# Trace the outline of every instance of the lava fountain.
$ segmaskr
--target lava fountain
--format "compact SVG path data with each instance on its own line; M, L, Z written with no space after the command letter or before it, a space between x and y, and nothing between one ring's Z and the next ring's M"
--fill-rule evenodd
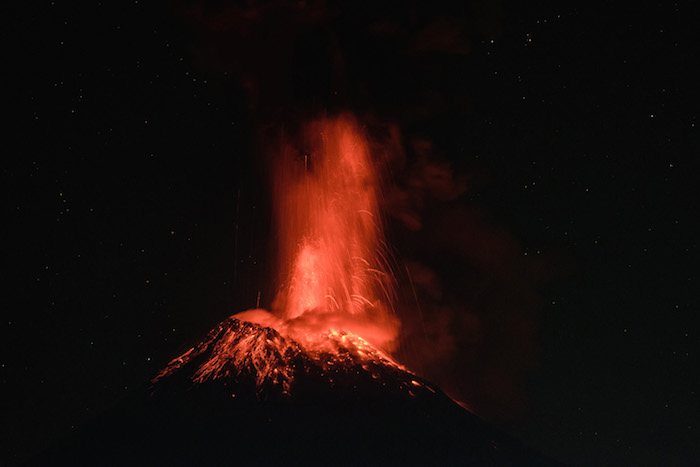
M386 259L385 242L378 200L380 180L365 136L352 116L344 115L332 119L324 118L306 125L303 132L302 149L287 145L283 147L280 162L275 168L275 193L277 223L279 227L280 253L283 274L287 279L273 305L273 314L282 317L289 328L307 331L340 328L358 332L376 345L387 346L396 336L396 323L391 310L393 280Z
M86 431L73 448L48 455L39 465L144 465L549 465L453 402L448 396L393 361L388 355L399 325L391 310L392 278L387 264L378 198L380 183L365 137L353 117L346 115L334 118L324 118L304 126L300 146L284 144L275 171L281 283L270 312L258 309L241 312L222 321L198 344L173 361L155 378L150 398L130 400L115 410L115 415Z
M193 368L192 379L197 382L224 377L249 377L258 388L277 387L287 394L299 372L325 374L342 372L355 374L368 373L375 379L392 379L413 394L417 387L426 387L390 358L389 353L397 336L399 323L393 311L394 281L389 264L379 203L381 180L366 137L353 115L344 114L336 117L324 117L304 125L298 143L284 142L273 170L275 209L278 231L281 284L270 311L255 309L236 314L221 323L202 342L171 362L157 377L155 382L184 366Z

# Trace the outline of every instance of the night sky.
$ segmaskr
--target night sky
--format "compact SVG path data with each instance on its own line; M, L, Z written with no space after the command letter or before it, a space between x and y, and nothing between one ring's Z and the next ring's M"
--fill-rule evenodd
M398 357L539 451L570 465L688 465L700 463L697 382L699 330L693 319L700 307L696 178L700 140L697 18L684 3L661 2L642 11L588 3L565 7L541 2L500 3L483 0L459 5L353 2L352 7L321 2L228 2L180 1L157 6L137 1L79 5L65 1L20 3L10 6L2 36L5 77L2 180L5 247L0 363L1 403L0 464L19 464L147 384L158 371L228 315L258 306L269 309L276 287L269 174L269 135L321 111L353 110L381 140L393 124L401 136L386 193L388 235L404 281L410 275L415 291L400 296L417 298L428 325L423 344L404 345ZM442 353L434 343L450 341Z

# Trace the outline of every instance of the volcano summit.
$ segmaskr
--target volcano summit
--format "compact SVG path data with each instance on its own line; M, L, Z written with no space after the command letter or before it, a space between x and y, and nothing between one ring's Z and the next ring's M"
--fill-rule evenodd
M216 326L201 343L174 361L160 374L150 390L145 387L82 430L33 461L30 465L507 465L554 465L462 408L438 389L394 363L371 345L349 333L337 333L328 337L325 350L311 350L270 328L231 317Z
M398 465L547 465L545 461L456 404L446 395L394 361L390 355L401 327L393 307L394 283L382 225L380 176L363 132L351 114L307 123L296 144L285 142L276 166L275 195L279 235L280 277L284 277L270 311L251 310L234 315L217 325L202 341L175 359L156 377L150 390L134 395L63 446L49 452L37 463L83 465Z

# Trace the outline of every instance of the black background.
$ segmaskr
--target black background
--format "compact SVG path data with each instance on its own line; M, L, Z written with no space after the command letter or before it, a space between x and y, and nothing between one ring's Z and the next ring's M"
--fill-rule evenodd
M502 244L518 250L508 283L533 288L531 276L546 266L546 281L537 282L538 303L533 338L537 363L519 389L529 401L507 428L549 456L570 464L689 464L698 463L696 386L698 330L692 319L700 303L696 288L697 237L695 178L698 167L697 19L684 3L663 2L642 11L586 3L567 7L537 2L521 5L474 2L458 7L354 4L351 8L336 6L324 34L294 35L289 63L265 48L266 39L241 43L241 36L221 34L190 19L198 2L155 6L143 2L79 5L55 0L11 6L2 35L4 65L3 211L5 239L1 371L3 389L1 462L12 465L30 457L147 382L166 363L227 315L256 306L268 307L274 293L269 191L260 149L261 128L283 120L299 109L348 108L399 124L406 138L428 139L456 176L466 176L468 190L452 203L476 207L509 234ZM405 235L399 222L391 223L399 256L427 262L431 251L414 246L426 237ZM328 73L328 50L318 48L330 29L346 62L340 82ZM433 264L445 287L479 295L477 284L461 282L455 264ZM386 22L406 26L408 32L368 34L362 26ZM227 2L205 4L210 18L225 17ZM482 415L499 423L508 418L486 408ZM495 353L502 341L481 344L480 351Z

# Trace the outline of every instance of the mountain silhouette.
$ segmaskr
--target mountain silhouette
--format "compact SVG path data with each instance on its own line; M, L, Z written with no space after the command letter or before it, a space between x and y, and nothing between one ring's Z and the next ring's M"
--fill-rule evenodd
M203 341L175 360L155 379L153 385L136 392L109 411L32 460L28 465L203 465L211 466L266 465L528 465L548 466L557 464L527 448L458 405L441 391L397 364L357 336L337 331L331 332L321 350L311 351L273 329L231 317L216 326Z

